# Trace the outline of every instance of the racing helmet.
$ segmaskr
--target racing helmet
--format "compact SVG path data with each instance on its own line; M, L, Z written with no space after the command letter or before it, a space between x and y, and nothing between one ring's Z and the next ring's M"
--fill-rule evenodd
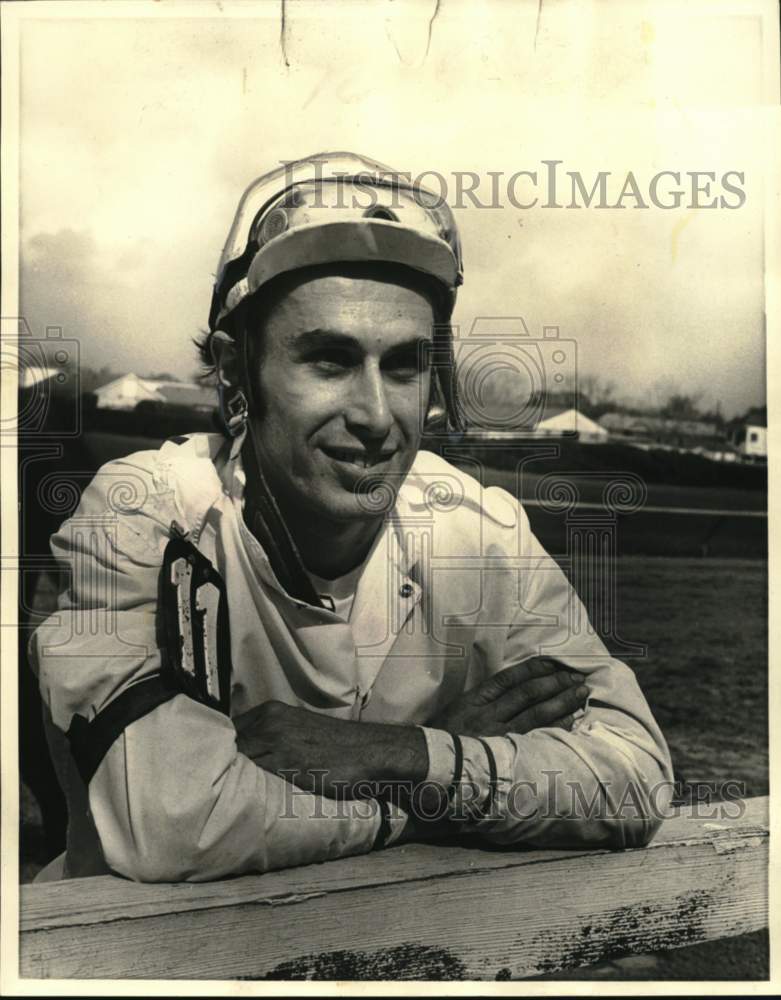
M445 200L402 173L353 152L321 153L283 165L253 181L241 198L218 265L209 319L211 332L224 327L235 310L277 276L301 268L323 264L382 262L405 266L428 276L442 292L448 318L454 305L458 286L463 282L462 252L455 220ZM452 333L448 324L435 327L432 360L434 395L438 392L445 407L441 415L452 428L461 428L453 356ZM428 419L439 404L433 398Z

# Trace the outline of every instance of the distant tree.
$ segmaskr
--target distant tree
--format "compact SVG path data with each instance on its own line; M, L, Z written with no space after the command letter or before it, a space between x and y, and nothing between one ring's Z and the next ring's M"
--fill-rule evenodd
M699 406L699 402L703 393L690 394L674 393L669 396L661 411L663 416L673 419L697 419L701 417Z
M715 408L701 414L702 419L712 423L721 430L726 426L726 422L722 412L721 401L717 400Z
M180 377L168 372L161 372L157 373L147 374L140 377L147 379L161 381L172 381L177 382L181 381Z
M743 415L736 415L732 422L742 424L752 424L763 423L767 425L767 406L752 406L747 409Z
M576 401L577 408L587 416L596 419L608 412L615 410L618 404L615 396L616 388L616 383L597 374L582 373L578 375L576 388L577 392Z

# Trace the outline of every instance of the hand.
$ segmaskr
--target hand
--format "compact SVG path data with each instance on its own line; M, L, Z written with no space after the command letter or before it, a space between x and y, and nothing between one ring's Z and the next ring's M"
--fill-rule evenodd
M277 774L301 788L333 798L369 797L375 793L374 785L404 781L418 784L426 778L428 757L424 734L417 727L347 721L270 700L233 719L237 734L237 748L263 769Z
M584 705L589 693L581 675L570 670L551 658L534 657L505 669L458 697L427 723L430 727L443 729L455 735L478 736L491 736L512 733L524 734L534 729L549 726L556 726L569 729L574 721L572 713Z

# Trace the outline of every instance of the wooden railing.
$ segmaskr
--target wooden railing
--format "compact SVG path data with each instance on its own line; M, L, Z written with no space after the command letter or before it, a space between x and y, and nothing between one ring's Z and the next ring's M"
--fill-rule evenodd
M242 978L354 980L407 979L510 979L592 964L613 955L668 949L767 927L768 799L760 798L726 804L716 816L713 807L685 808L666 822L649 847L623 851L488 850L477 846L406 845L371 855L215 883L142 885L109 876L26 886L21 891L20 975L24 977L237 979Z

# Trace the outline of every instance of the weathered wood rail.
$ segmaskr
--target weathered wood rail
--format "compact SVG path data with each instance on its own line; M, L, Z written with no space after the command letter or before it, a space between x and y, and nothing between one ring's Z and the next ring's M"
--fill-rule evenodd
M20 976L29 977L352 979L509 979L591 964L617 954L667 949L767 927L768 799L758 798L728 804L718 816L685 808L666 822L649 848L623 851L493 851L474 846L405 845L379 854L208 884L145 885L104 877L21 887Z

